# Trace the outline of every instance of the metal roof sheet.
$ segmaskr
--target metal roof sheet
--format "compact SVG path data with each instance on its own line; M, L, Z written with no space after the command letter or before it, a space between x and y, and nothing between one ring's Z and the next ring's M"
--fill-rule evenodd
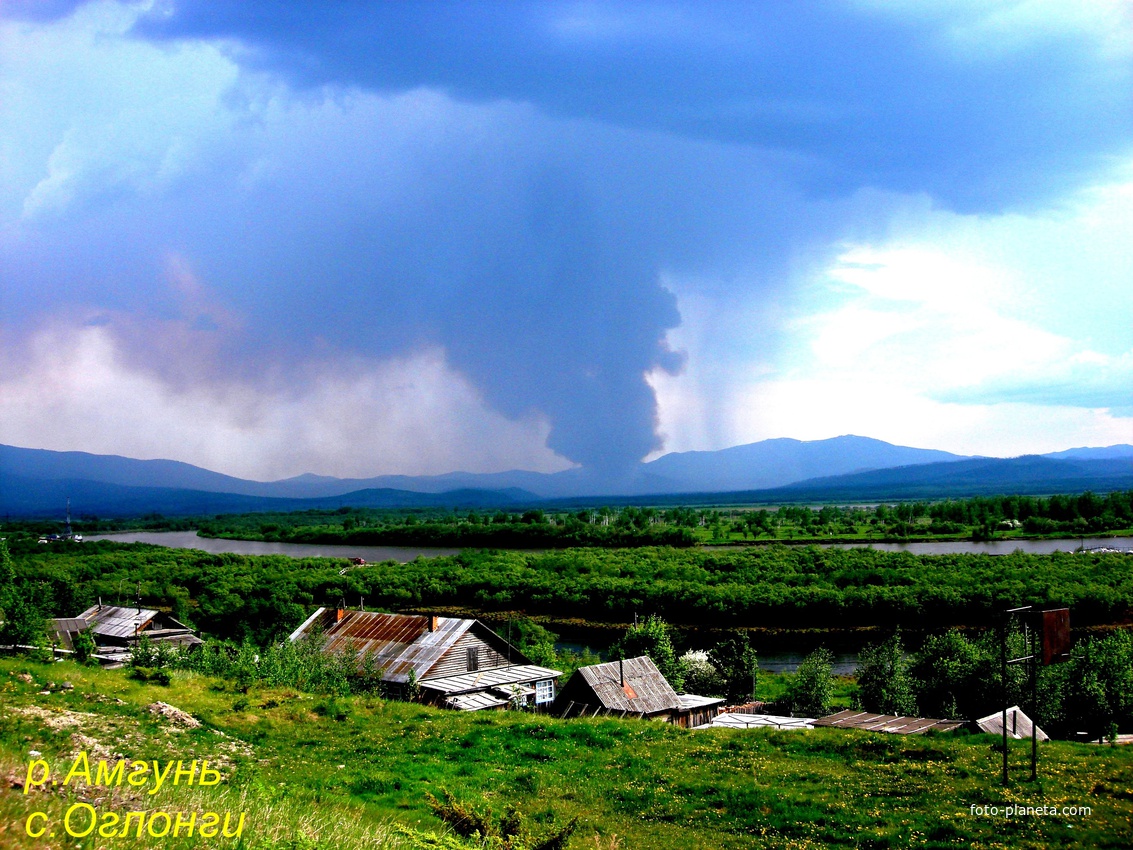
M446 700L446 704L453 709L468 711L473 711L501 707L508 704L510 700L506 698L501 698L485 692L477 692L469 694L451 696Z
M845 710L814 721L814 726L845 728L853 728L865 730L901 734L920 734L929 730L949 731L963 725L962 721L927 718L885 715L850 710Z
M94 605L79 616L85 620L96 635L101 635L125 638L132 637L149 623L159 612L154 609L140 609L134 606L127 607L115 606L102 606Z
M1008 736L1014 739L1029 739L1032 734L1033 721L1017 706L1013 706L1007 709L1007 728ZM999 735L1003 734L1003 712L999 711L977 720L977 725L983 732ZM1049 741L1049 736L1038 726L1034 725L1036 737L1041 741Z
M455 675L421 680L419 684L424 689L431 689L442 693L453 694L521 683L526 683L556 678L561 675L561 671L534 665L515 665L508 667L486 668L478 671Z
M647 655L635 658L598 664L579 668L576 675L581 675L606 709L651 714L679 708L678 695ZM624 687L621 681L624 674Z
M50 623L54 639L66 649L74 650L73 636L84 631L87 627L86 621L81 618L53 618Z
M51 620L52 626L56 631L79 632L84 631L88 626L87 621L80 617L78 618L55 618Z
M693 728L696 729L723 728L738 728L742 729L759 728L771 728L787 730L804 730L813 728L814 719L808 718L801 718L764 714L724 713L716 716L707 723Z
M690 694L677 694L680 709L685 710L722 704L725 702L724 698L716 698L705 696Z

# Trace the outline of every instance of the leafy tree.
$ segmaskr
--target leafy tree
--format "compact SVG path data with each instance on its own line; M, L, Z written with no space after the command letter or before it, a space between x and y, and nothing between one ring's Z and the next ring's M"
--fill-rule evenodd
M5 611L15 587L14 567L6 540L0 538L0 617Z
M819 648L806 657L789 683L783 699L788 711L793 715L819 718L827 714L833 697L833 680L832 676L833 654L825 648Z
M6 540L0 540L0 646L22 645L27 646L42 646L46 640L45 617L43 607L32 596L32 587L28 582L17 583L12 560Z
M1125 631L1118 631L1104 638L1092 638L1079 648L1069 666L1066 694L1066 709L1067 717L1072 726L1085 730L1093 737L1099 738L1110 734L1119 728L1129 728L1133 721L1133 635Z
M749 636L728 638L718 643L710 653L710 660L716 668L722 681L724 695L729 702L737 703L756 698L756 685L758 673L758 659L756 651Z
M0 628L0 646L20 645L25 646L42 646L45 642L46 629L44 616L40 607L25 593L18 590L11 593L5 607L5 618Z
M679 692L684 690L684 677L682 667L678 660L670 637L668 624L661 618L655 615L651 615L638 623L629 627L624 635L611 649L612 658L628 659L644 655L649 657L674 689Z
M986 649L956 630L951 630L942 635L934 635L926 639L911 668L911 674L915 681L920 708L927 716L973 720L995 709L987 704L991 691L1000 689L997 659L990 657Z
M915 683L909 673L909 663L904 654L899 633L880 644L866 646L860 654L857 675L858 690L855 696L855 703L865 711L902 716L911 716L917 714L917 703L914 691Z

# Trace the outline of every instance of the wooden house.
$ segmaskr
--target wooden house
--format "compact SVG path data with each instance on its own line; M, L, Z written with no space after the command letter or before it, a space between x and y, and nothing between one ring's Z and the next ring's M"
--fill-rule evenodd
M523 654L478 620L442 617L355 611L342 608L320 608L290 636L290 640L316 639L325 653L351 652L359 665L382 671L382 680L404 695L409 693L411 672L421 698L430 703L461 710L499 709L514 703L548 708L555 698L555 681L562 672L533 664Z
M555 708L564 717L605 715L630 716L658 720L688 728L708 723L719 711L724 699L685 694L678 695L648 656L633 658L579 668L560 692Z

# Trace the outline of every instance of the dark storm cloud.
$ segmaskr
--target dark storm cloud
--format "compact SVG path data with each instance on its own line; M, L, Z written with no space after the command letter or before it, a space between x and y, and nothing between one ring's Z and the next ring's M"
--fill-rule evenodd
M846 3L534 3L508 2L253 4L232 0L181 0L171 16L147 18L138 31L152 37L233 37L251 48L261 64L305 84L342 83L389 91L429 85L472 100L514 99L535 104L552 113L792 152L808 160L807 186L819 193L847 191L865 185L906 192L927 192L948 206L967 211L992 210L1049 197L1110 164L1110 156L1127 151L1133 127L1133 76L1127 56L1104 56L1096 38L1081 31L1046 29L1025 21L1008 34L984 33L965 44L963 32L1013 5L998 3L881 9Z

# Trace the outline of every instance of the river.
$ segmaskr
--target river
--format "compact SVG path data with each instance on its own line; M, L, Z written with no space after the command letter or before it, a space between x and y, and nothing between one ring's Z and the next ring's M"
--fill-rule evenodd
M298 558L317 557L348 558L361 558L369 562L392 561L407 563L419 557L436 557L460 554L459 548L380 546L362 546L326 544L306 544L237 540L201 537L194 531L174 531L169 532L134 532L88 535L85 540L112 540L125 543L144 543L174 548L196 549L212 553L230 553L250 555L285 555Z
M135 532L89 535L86 540L108 539L123 542L138 542L177 548L191 548L213 553L231 553L253 555L285 555L293 557L356 557L372 562L388 560L406 563L421 557L434 557L458 554L462 550L455 548L388 546L362 546L327 544L305 544L236 540L201 537L191 531ZM996 555L1009 554L1017 550L1032 554L1044 554L1105 547L1133 551L1133 537L1108 538L1086 537L1073 539L1013 540L984 542L947 541L896 543L816 544L827 548L833 545L858 548L869 547L882 551L901 551L918 554L978 553ZM748 547L717 547L723 551Z

